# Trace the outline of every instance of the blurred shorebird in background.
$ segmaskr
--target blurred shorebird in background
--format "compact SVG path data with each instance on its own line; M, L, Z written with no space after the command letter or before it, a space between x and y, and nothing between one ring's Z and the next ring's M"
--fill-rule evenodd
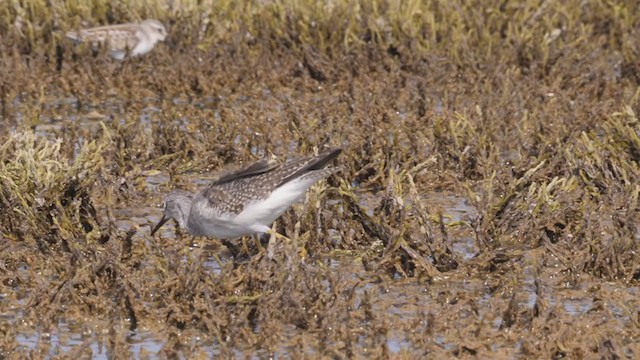
M111 55L114 59L122 60L128 53L131 57L145 54L152 50L158 41L164 41L167 35L166 27L159 20L149 19L138 23L131 23L111 25L97 27L79 30L78 32L69 32L65 34L67 38L77 43L89 43L95 46L106 44L109 48Z

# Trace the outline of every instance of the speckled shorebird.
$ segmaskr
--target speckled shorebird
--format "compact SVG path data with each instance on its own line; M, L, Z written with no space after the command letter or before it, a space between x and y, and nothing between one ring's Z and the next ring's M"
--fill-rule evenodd
M128 54L132 56L136 56L145 54L152 50L158 41L164 41L167 35L166 27L159 20L149 19L138 23L129 23L112 25L83 29L78 32L70 32L66 33L66 37L77 43L86 42L96 45L107 43L111 52L113 58L121 60Z
M324 151L315 156L308 156L293 158L281 164L263 159L239 170L228 170L223 172L211 183L192 198L189 194L181 191L172 193L165 198L163 216L151 232L151 236L168 220L173 219L183 228L193 235L206 236L222 239L229 239L259 233L266 233L270 231L270 225L294 203L300 200L314 183L336 172L339 168L324 168L327 164L338 156L342 149L337 148Z

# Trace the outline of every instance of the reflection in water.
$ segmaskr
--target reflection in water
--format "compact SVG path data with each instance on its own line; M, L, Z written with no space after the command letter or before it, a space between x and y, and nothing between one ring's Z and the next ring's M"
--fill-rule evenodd
M15 337L18 344L28 350L48 348L48 356L55 357L61 354L78 353L86 354L89 350L93 359L104 359L113 358L113 354L109 354L107 349L99 339L105 335L96 332L97 327L92 327L88 324L83 325L82 328L76 328L64 322L60 322L52 331L28 332L22 332ZM164 345L164 341L157 337L152 332L146 331L137 331L125 339L129 345L129 355L133 358L140 358L145 355L155 356L159 354ZM129 324L121 324L125 327Z

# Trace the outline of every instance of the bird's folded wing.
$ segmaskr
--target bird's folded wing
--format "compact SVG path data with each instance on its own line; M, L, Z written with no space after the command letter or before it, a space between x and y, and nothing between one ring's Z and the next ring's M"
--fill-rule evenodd
M220 218L227 216L234 216L240 213L244 209L244 205L247 199L240 194L233 195L216 185L209 185L197 196L201 199L195 199L196 206L202 206L200 210L204 212L210 212L210 217L214 216Z
M215 179L211 182L211 186L224 184L236 180L256 176L271 171L279 165L274 161L263 159L243 168L224 171L217 175Z

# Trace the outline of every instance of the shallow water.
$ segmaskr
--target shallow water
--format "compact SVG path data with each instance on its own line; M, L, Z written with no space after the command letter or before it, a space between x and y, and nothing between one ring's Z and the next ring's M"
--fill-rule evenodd
M347 255L339 255L329 259L330 270L344 275L347 282L357 282L353 304L354 308L360 307L365 292L376 301L371 304L373 313L384 314L388 321L404 324L387 332L385 343L389 354L412 353L416 351L414 342L416 336L435 336L432 340L444 349L452 350L456 346L444 335L419 335L429 328L427 313L437 317L433 309L440 307L444 296L445 303L455 303L465 298L479 297L478 304L482 306L476 316L486 319L494 331L499 331L504 319L492 310L495 299L491 294L487 283L472 279L463 280L443 277L429 283L418 279L406 279L393 283L383 282L371 277L358 259ZM104 323L93 324L94 321L70 324L63 319L46 330L21 323L21 310L16 308L11 312L2 314L3 320L16 328L16 341L25 351L46 348L49 356L79 351L91 354L92 358L110 358L105 345ZM229 254L212 239L198 239L194 244L175 237L173 226L166 226L158 233L163 242L178 242L188 253L201 259L203 267L213 275L220 275L224 266L229 266L233 261ZM133 226L140 229L133 237L133 241L150 241L147 230L160 218L161 210L159 206L138 208L124 208L113 211L117 225L124 231ZM159 356L166 343L164 336L142 326L126 336L130 356L136 358ZM463 199L450 194L430 194L422 200L440 207L447 222L462 221L477 214ZM576 297L559 289L544 288L550 306L559 306L571 317L578 317L589 312L593 305L593 298ZM532 279L530 278L517 290L516 305L519 309L532 309L537 299ZM453 241L455 252L463 259L470 260L477 251L473 239L463 231ZM256 350L236 349L236 355L243 357L249 354L251 358L276 357L289 357L290 344L284 340L274 352ZM219 353L215 340L205 336L192 338L192 345L212 357ZM154 190L168 181L166 176L159 174L148 177L149 187ZM631 321L628 314L621 314L621 310L608 305L617 315L618 321L625 322ZM313 341L314 335L301 333L293 326L286 331L291 336L310 336L309 341ZM358 352L362 357L368 354L366 338L362 338ZM474 315L464 312L459 314L459 320L472 319ZM128 327L126 318L119 326ZM200 180L194 179L194 183L203 184ZM260 333L261 329L257 327L253 332ZM417 329L408 324L418 324ZM315 356L312 351L306 356ZM368 326L366 320L361 326Z
M391 321L403 323L421 321L422 312L431 306L430 294L440 288L455 287L465 291L477 290L473 284L443 279L434 284L429 285L411 280L405 280L397 284L375 284L357 258L346 255L338 255L328 259L331 271L347 276L346 281L362 281L355 289L356 293L353 303L354 308L360 306L360 298L364 292L376 292L376 301L373 305L373 311L386 313ZM87 347L94 358L108 358L109 355L103 341L104 334L100 333L103 324L94 324L90 322L73 326L62 319L46 331L34 329L29 326L19 326L21 315L17 308L15 312L3 314L4 320L19 329L16 334L16 341L25 351L46 347L50 356L54 356ZM223 266L232 264L233 259L227 251L213 239L197 239L187 236L181 239L175 237L175 226L164 226L156 237L163 239L161 243L172 242L194 256L201 259L203 267L213 275L220 275ZM156 206L114 209L112 213L115 218L115 223L124 232L132 228L138 229L131 239L135 241L152 241L148 234L152 225L157 222L162 214L162 209L159 204ZM132 357L157 356L164 345L163 336L150 329L139 328L129 333L126 338ZM466 205L464 200L449 194L432 195L424 201L440 204L448 221L459 221L474 215L474 211ZM411 343L406 337L406 332L395 330L388 334L386 344L391 354L411 349ZM209 337L194 338L194 345L211 355L215 355L218 349ZM148 189L155 192L169 181L166 175L160 173L147 177ZM473 248L471 239L461 238L456 249L461 257L467 258L474 255L467 252L469 247ZM272 354L276 357L289 357L287 343L283 342L277 351ZM201 186L208 181L200 176L193 179L195 185ZM252 356L260 358L268 354L257 351ZM295 327L288 330L292 334L297 331ZM237 349L238 354L245 354L244 350ZM120 326L128 326L125 320ZM256 327L255 332L259 333L260 329ZM22 271L29 271L25 266ZM361 326L367 326L366 322Z
M469 313L467 309L458 314L458 321L469 321L476 317L483 319L493 331L499 332L505 321L500 313L495 313L496 299L489 289L489 285L479 280L442 277L428 282L418 279L406 279L393 283L381 282L366 271L359 259L346 254L328 258L331 271L342 274L346 282L357 283L352 305L355 309L361 306L366 292L373 312L383 314L387 321L398 324L384 334L386 347L389 354L414 353L420 349L415 347L415 337L426 336L445 350L450 351L458 345L447 336L429 332L429 316L438 316L436 312L442 303L455 304L462 299L478 298L476 314ZM81 323L67 323L64 318L47 328L21 323L22 310L16 308L2 314L3 321L15 328L15 342L25 351L40 349L50 356L79 352L98 359L110 357L105 344L104 323L91 320ZM186 251L183 264L190 263L194 257L200 259L203 268L212 275L219 276L231 266L233 259L225 248L212 239L196 239L186 236L176 237L174 226L164 226L154 240L147 235L152 226L159 220L162 210L159 203L141 207L112 209L116 224L123 233L132 228L138 229L132 238L133 242L157 242L152 246L161 247L169 242L179 251ZM478 214L463 198L446 192L428 194L420 199L426 206L439 209L446 224L457 224L450 228L450 235L455 255L466 261L472 260L479 252L472 234L463 224ZM593 298L583 296L583 291L567 290L543 286L543 291L550 307L560 307L569 317L582 317L593 308ZM140 327L129 332L125 339L131 357L138 358L161 356L167 338L151 328ZM533 284L533 273L524 271L526 275L517 290L516 307L521 310L532 310L538 297ZM290 357L291 344L283 340L274 351L251 350L239 348L234 350L235 356L256 358L271 357ZM159 201L169 181L168 175L160 172L146 177L147 188ZM216 340L205 336L191 337L191 345L208 356L220 355ZM632 318L614 305L606 304L620 323L629 323ZM314 341L314 335L301 332L294 326L285 331L289 336ZM370 355L368 344L371 340L362 336L357 352L361 357ZM207 183L207 176L196 176L187 180L197 188ZM363 198L361 203L371 214L376 198ZM26 299L30 290L18 286L12 290ZM129 326L126 318L118 326L125 328ZM28 274L28 265L19 267L24 274ZM307 356L317 355L313 350L307 349ZM368 321L362 321L360 327L368 327ZM252 330L260 335L260 326ZM627 290L638 293L637 287Z

